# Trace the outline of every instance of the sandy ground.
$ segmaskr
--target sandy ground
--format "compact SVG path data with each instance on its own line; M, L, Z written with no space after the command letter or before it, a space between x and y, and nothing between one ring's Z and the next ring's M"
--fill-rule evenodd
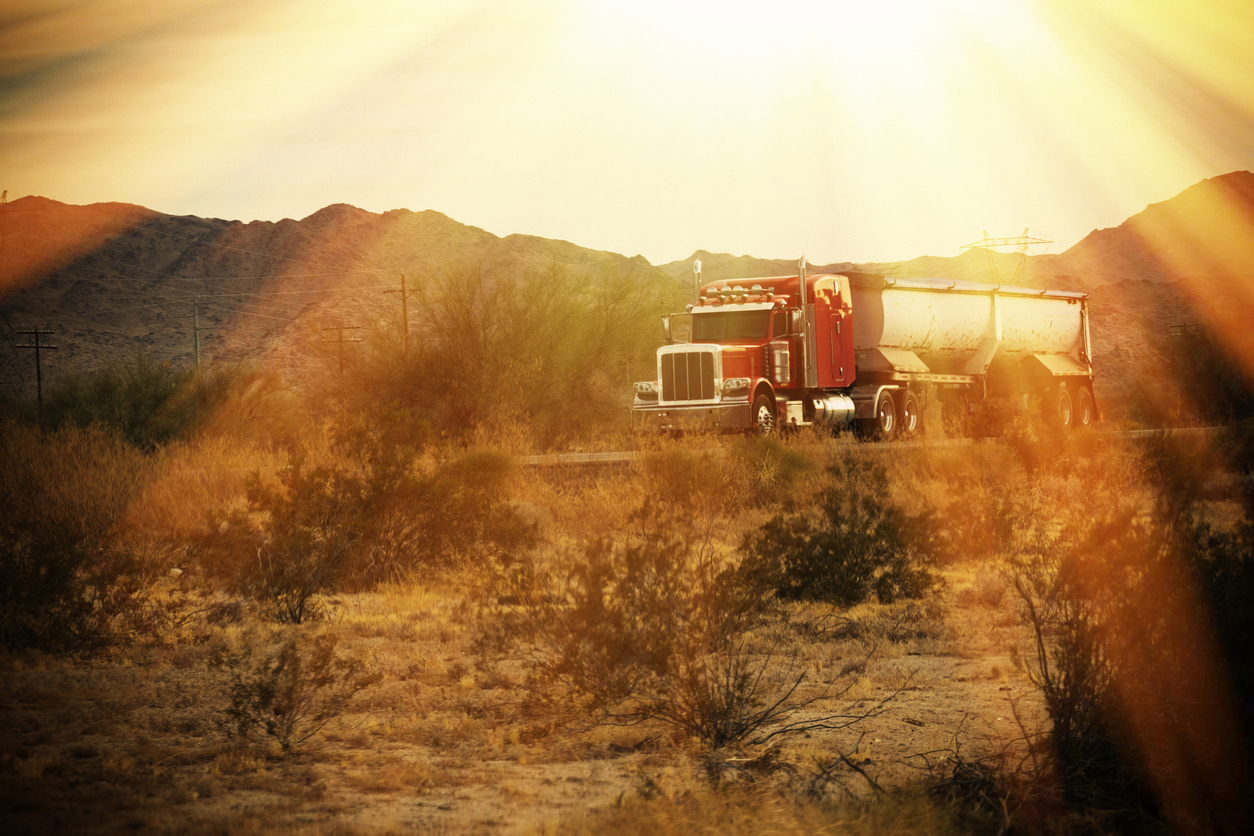
M232 737L224 713L229 677L221 665L231 630L199 643L134 651L118 660L77 663L32 657L7 659L0 694L0 824L6 832L105 832L130 829L203 832L300 831L524 833L579 811L613 804L623 797L650 793L681 794L706 782L703 751L656 729L604 727L576 730L524 708L517 670L508 663L474 662L467 610L434 593L419 593L405 601L373 595L345 602L338 628L354 653L370 658L384 676L305 746L285 756L277 746ZM861 714L891 697L880 713L843 730L800 733L780 742L772 756L789 767L761 780L804 779L838 754L846 754L867 776L842 767L832 793L866 792L869 778L887 786L924 778L923 767L957 753L969 758L1004 750L1023 758L1022 732L1043 726L1040 701L1016 661L1016 647L1027 648L1008 593L989 570L950 572L944 590L914 611L909 630L900 628L907 605L859 607L848 614L863 636L816 643L813 654L830 666L817 676L848 692L812 707L812 714ZM716 753L714 759L763 758L763 746ZM877 651L864 668L858 663L870 645Z

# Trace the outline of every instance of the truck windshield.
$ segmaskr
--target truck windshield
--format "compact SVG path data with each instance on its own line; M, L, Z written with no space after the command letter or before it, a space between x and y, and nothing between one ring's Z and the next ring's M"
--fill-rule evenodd
M769 310L758 311L726 311L694 314L693 319L693 342L715 342L727 340L764 339L768 336Z

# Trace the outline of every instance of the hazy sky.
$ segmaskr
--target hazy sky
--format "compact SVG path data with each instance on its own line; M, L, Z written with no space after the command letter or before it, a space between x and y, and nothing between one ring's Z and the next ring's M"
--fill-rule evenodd
M339 201L373 211L434 209L497 234L528 233L665 262L705 249L775 258L886 260L952 254L984 234L1053 239L1053 253L1207 177L1254 166L1254 4L1247 0L774 0L759 2L676 0L7 0L0 11L0 185L12 199L32 193L71 203L125 201L165 212L245 220L299 218Z

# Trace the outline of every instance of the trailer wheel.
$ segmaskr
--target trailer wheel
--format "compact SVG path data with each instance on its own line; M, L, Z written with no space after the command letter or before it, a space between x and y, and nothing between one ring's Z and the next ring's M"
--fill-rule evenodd
M758 436L769 436L774 434L776 430L776 420L775 403L769 395L762 393L755 398L752 409L753 428Z
M1092 424L1095 412L1093 398L1087 386L1082 385L1077 388L1075 400L1075 407L1073 415L1073 428L1086 428Z
M902 436L909 438L920 434L922 427L922 414L918 400L913 393L907 391L902 399L899 420L899 431Z
M1066 429L1072 426L1074 414L1072 400L1066 387L1061 386L1052 392L1046 392L1044 417L1056 426Z

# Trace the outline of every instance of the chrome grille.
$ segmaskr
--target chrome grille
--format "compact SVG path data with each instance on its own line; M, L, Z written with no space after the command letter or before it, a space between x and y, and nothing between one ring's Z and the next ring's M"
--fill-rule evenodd
M688 352L664 354L661 358L662 401L684 401L713 400L717 397L714 382L714 354L708 351L692 351Z

